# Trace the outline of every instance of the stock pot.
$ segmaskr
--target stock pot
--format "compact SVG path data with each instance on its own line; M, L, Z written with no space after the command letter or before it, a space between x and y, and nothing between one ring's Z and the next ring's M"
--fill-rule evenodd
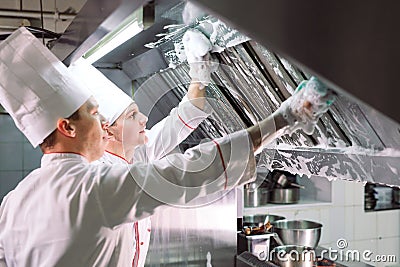
M280 220L273 223L274 228L274 232L277 233L280 238L285 245L291 245L304 246L314 248L318 245L320 238L321 234L322 224L316 222L304 220Z

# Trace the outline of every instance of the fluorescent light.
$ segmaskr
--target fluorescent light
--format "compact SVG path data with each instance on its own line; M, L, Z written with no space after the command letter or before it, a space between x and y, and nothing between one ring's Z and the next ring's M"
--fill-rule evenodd
M83 55L83 56L90 65L95 62L134 36L143 30L143 24L141 19L138 19L137 12L131 15L133 15L123 22L121 26L117 27L117 29L107 35L96 44L96 45Z

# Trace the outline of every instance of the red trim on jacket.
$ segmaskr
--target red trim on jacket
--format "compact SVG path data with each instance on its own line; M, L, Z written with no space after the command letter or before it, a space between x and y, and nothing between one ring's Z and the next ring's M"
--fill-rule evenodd
M180 119L182 123L190 129L194 130L196 128L194 128L189 125L183 120L179 114L178 115L179 120Z
M139 234L138 223L137 220L134 224L135 235L136 247L134 258L132 263L132 267L137 267L138 265L140 253L139 238Z
M106 152L119 158L120 158L129 164L129 161L127 160L123 157L112 152L106 150L105 152Z
M228 177L227 178L226 168L222 153L220 146L215 140L211 140L215 143L219 153L221 160L224 170L225 178L225 182L224 189L228 188L227 187Z

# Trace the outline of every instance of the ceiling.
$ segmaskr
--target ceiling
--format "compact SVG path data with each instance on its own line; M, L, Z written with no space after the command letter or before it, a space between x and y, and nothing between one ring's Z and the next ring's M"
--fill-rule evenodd
M63 33L75 17L87 0L9 0L0 0L0 34L6 34L11 32L20 26L30 26L42 28L42 22L41 18L43 14L43 23L44 29L57 33Z

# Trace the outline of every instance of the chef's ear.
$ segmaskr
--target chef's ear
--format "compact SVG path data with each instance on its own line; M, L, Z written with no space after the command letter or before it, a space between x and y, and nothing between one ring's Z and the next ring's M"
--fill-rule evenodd
M58 119L57 124L57 130L63 135L67 137L75 137L76 135L76 127L73 122L69 119L68 119L62 118L64 119Z

